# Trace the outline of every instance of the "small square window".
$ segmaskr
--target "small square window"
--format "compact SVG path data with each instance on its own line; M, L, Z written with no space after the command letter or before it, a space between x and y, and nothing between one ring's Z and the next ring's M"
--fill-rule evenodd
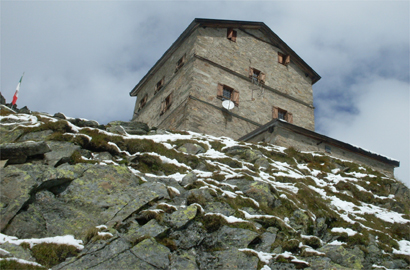
M228 28L227 31L227 39L229 39L231 41L236 42L237 35L237 31L233 30L233 28Z
M232 95L233 89L229 89L231 88L225 86L223 89L223 98L228 99L226 100L230 100Z
M266 78L265 74L261 72L261 71L251 67L249 69L249 77L251 78L252 82L257 84L260 83L265 83L265 78Z
M139 104L139 106L138 111L139 111L146 105L147 101L148 94L146 94L142 99Z
M332 153L331 148L330 146L326 145L325 146L325 152L328 153Z
M293 114L287 111L277 107L273 107L272 111L272 115L273 119L280 119L288 122L289 123L293 124Z
M154 95L161 90L164 84L164 77L156 84L155 88Z
M278 112L278 118L282 120L285 120L286 111L279 109Z
M226 85L220 84L218 84L217 98L221 99L222 100L232 100L230 101L234 102L235 106L238 106L239 104L239 92L234 89L233 88Z
M175 72L176 72L185 64L186 60L186 55L184 54L178 61L176 65L176 67Z
M278 62L283 65L288 65L290 62L290 55L286 55L282 53L278 52Z
M172 104L173 98L173 93L172 93L166 97L165 100L163 100L161 104L161 108L160 115L163 115L166 111L170 110L169 109Z

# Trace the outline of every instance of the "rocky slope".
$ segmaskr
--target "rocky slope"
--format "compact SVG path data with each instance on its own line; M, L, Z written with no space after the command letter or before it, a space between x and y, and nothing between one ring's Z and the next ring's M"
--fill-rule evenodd
M401 183L369 168L316 153L307 153L266 144L252 144L190 132L174 132L148 128L143 123L112 122L104 126L90 120L69 118L61 114L52 115L31 112L16 113L1 105L0 115L1 189L0 204L1 217L0 252L0 269L46 269L273 269L410 269L410 200L409 189Z

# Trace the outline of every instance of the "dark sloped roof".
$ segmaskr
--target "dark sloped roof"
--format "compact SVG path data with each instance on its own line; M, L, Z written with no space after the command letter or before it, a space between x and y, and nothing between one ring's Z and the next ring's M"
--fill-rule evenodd
M243 141L247 141L252 138L268 130L272 127L277 127L286 129L298 134L315 139L334 146L345 149L351 152L365 156L399 168L400 162L396 160L388 158L379 154L375 153L369 151L353 145L337 140L315 132L289 123L278 119L275 119L258 128L237 140Z
M281 39L265 24L263 22L245 21L226 20L208 19L196 18L191 23L171 46L140 81L133 89L130 93L130 96L135 96L140 88L159 68L194 30L199 27L217 27L245 29L258 29L266 35L272 45L278 48L283 52L291 56L291 61L298 65L305 73L308 76L312 79L312 84L316 83L321 77Z

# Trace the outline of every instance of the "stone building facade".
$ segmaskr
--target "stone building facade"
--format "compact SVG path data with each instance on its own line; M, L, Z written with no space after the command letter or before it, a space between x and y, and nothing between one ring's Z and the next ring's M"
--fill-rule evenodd
M135 87L129 95L137 97L133 120L145 122L149 125L167 129L190 130L220 136L227 136L237 139L275 118L282 118L294 124L314 131L314 114L312 85L320 79L319 75L262 22L256 22L195 19L140 82ZM222 106L222 100L231 100L234 104L233 109L227 110Z

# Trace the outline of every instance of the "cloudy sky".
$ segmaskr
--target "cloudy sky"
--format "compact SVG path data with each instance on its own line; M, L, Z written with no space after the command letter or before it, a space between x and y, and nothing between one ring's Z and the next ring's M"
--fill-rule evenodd
M51 113L62 112L69 116L93 119L105 124L113 120L130 120L135 100L128 95L131 90L191 22L195 18L227 19L263 22L278 35L323 78L313 86L316 111L316 131L335 138L401 161L401 166L396 171L396 177L410 186L409 159L410 118L409 103L409 57L410 9L408 1L154 1L9 1L1 0L1 92L10 103L20 76L25 72L17 105L21 107L26 105L29 109Z

